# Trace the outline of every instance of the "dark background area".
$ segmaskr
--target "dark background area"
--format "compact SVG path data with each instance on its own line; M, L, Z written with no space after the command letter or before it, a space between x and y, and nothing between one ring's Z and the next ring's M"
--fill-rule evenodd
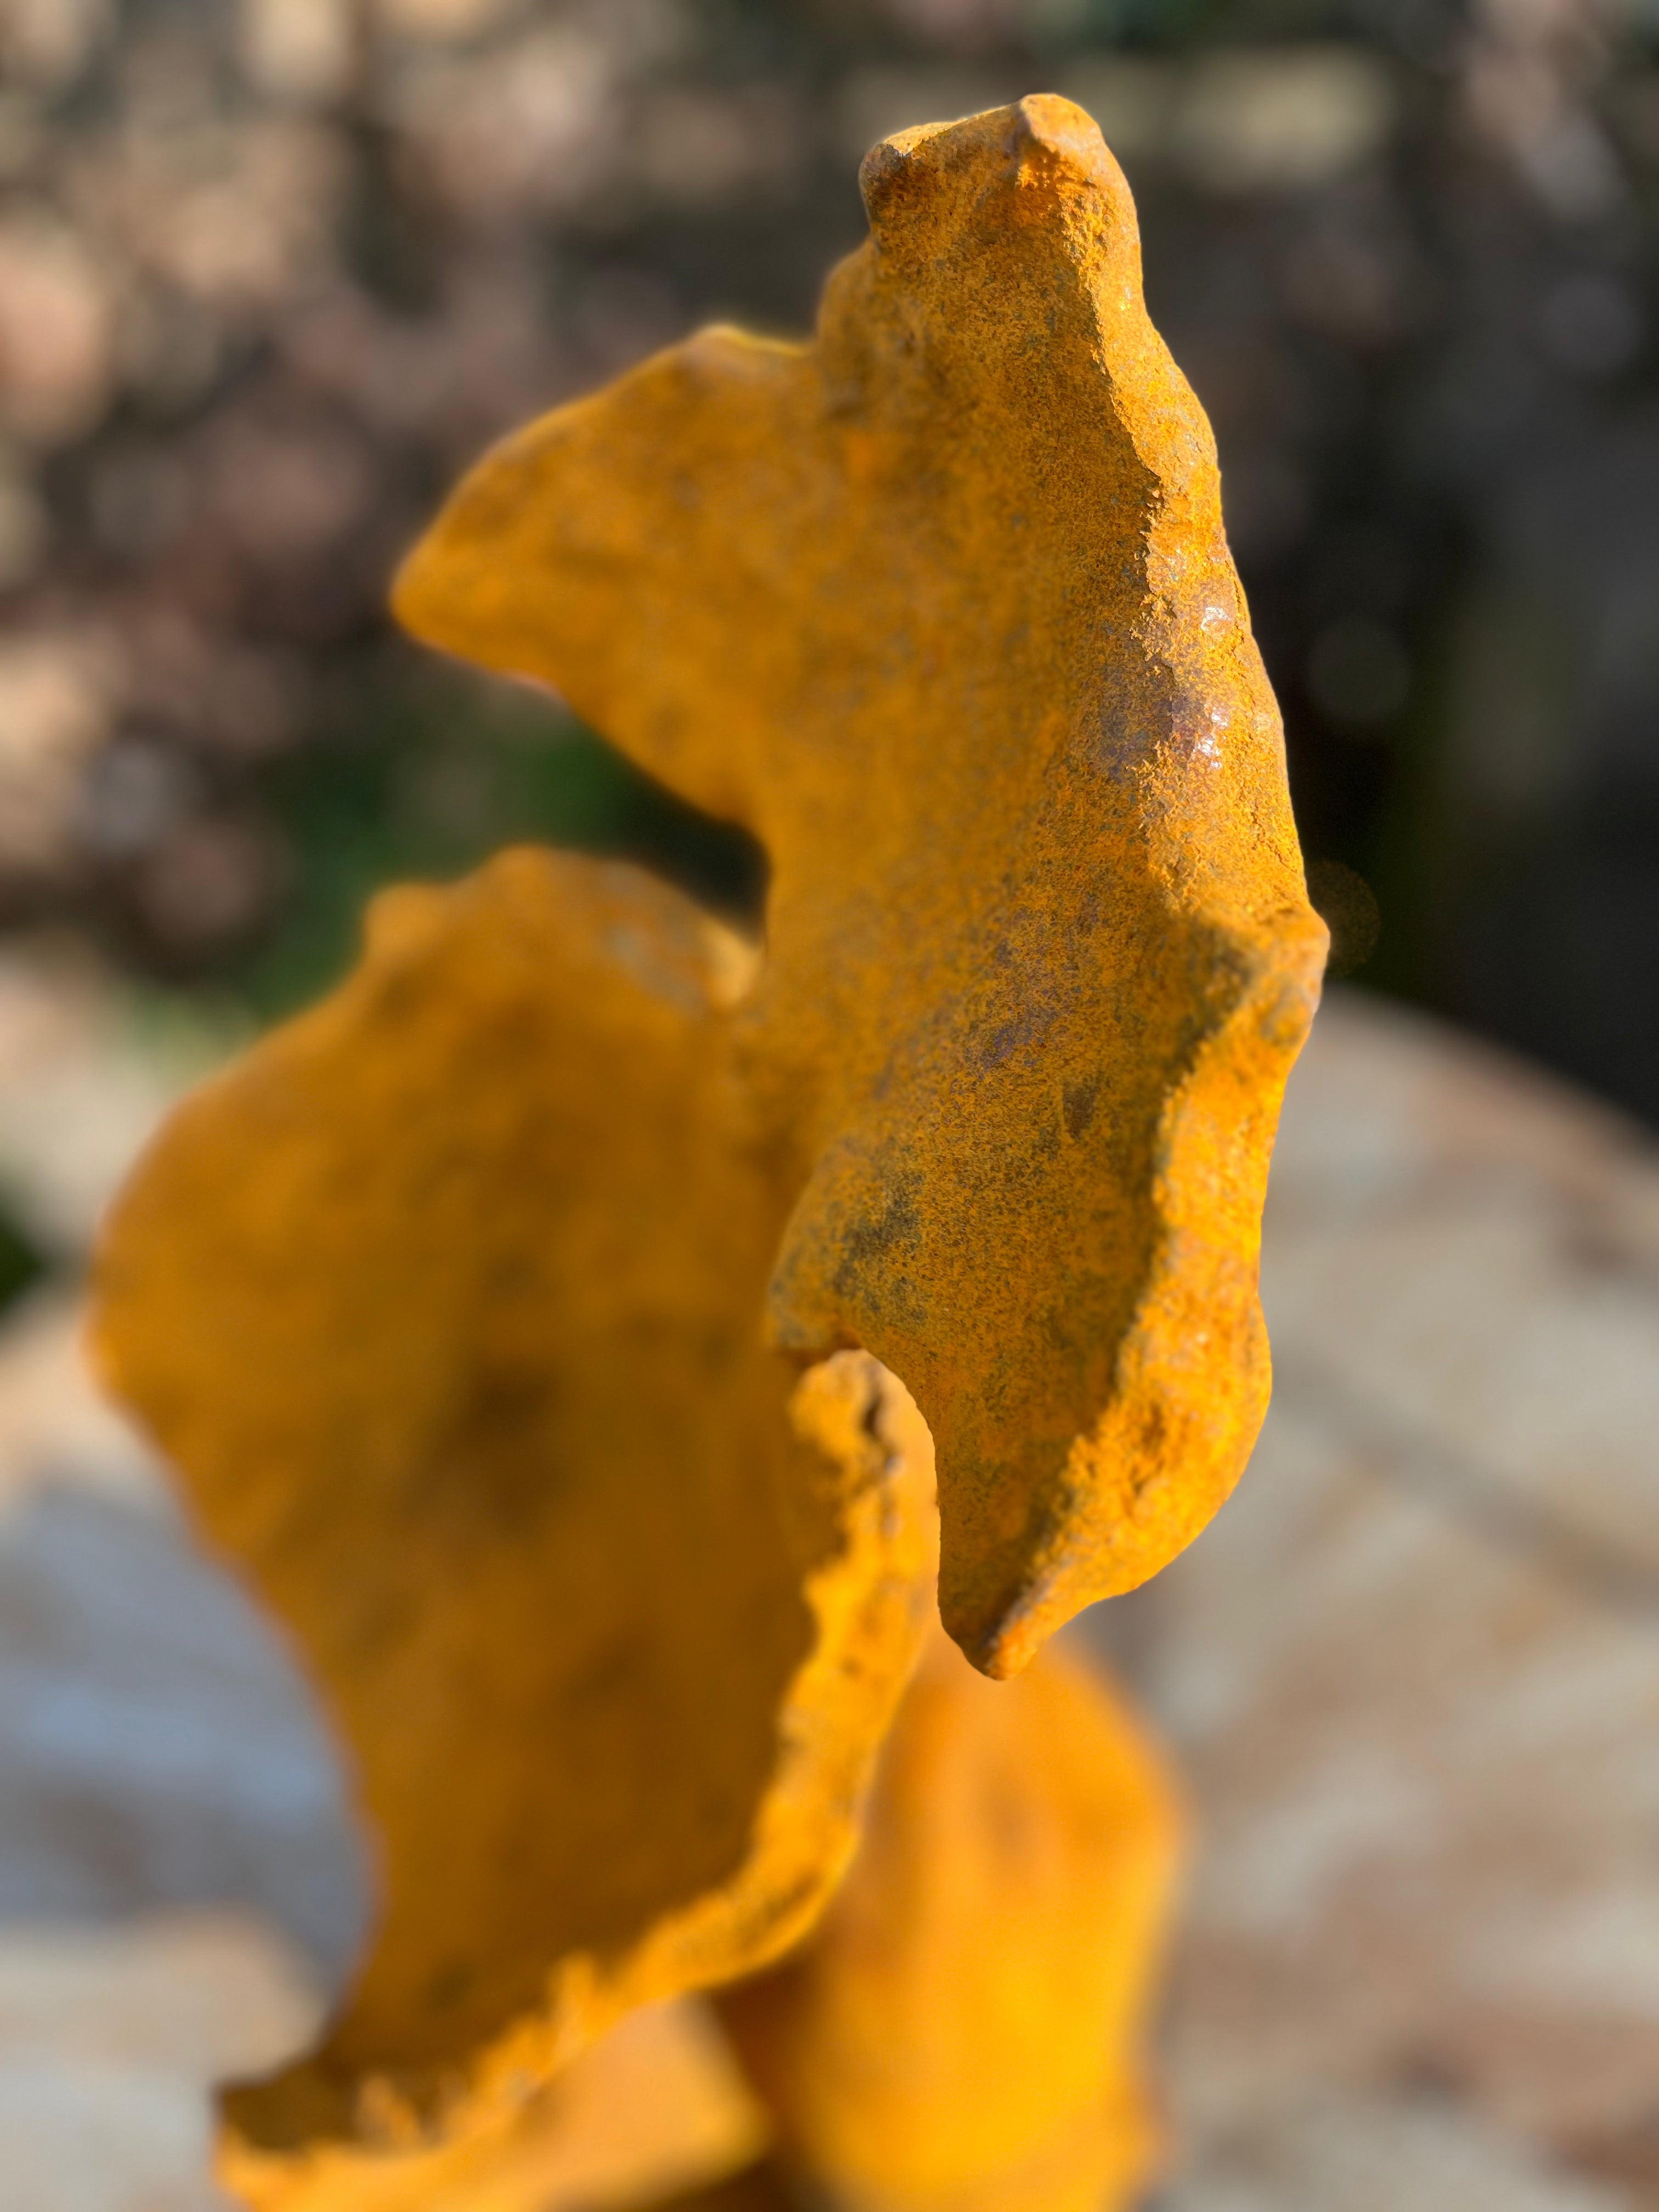
M827 266L862 235L856 160L882 131L1047 88L1095 112L1137 190L1151 307L1216 425L1230 530L1287 726L1294 793L1316 896L1334 926L1337 967L1513 1043L1655 1121L1659 1114L1659 379L1654 346L1659 69L1640 16L1583 0L0 0L0 918L10 930L84 932L128 974L271 1015L313 994L349 958L362 898L385 879L458 872L512 836L538 836L653 856L711 898L742 900L744 849L650 788L549 704L441 665L393 635L382 610L388 570L441 491L489 438L714 316L804 331Z

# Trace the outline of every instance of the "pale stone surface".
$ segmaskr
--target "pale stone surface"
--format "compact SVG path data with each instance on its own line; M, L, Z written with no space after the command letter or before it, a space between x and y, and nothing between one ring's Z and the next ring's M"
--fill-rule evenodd
M62 1480L141 1512L171 1516L173 1510L163 1467L132 1427L96 1389L81 1343L82 1316L78 1300L65 1291L49 1287L8 1315L0 1333L0 1517L17 1510L43 1487Z
M1263 1285L1277 1367L1274 1407L1245 1483L1209 1533L1150 1589L1095 1617L1188 1763L1206 1830L1179 1964L1169 2039L1179 2122L1203 2180L1174 2198L1182 2212L1255 2203L1263 2186L1278 2205L1372 2203L1325 2180L1338 2138L1355 2145L1429 2127L1420 2089L1433 2084L1444 2108L1431 2130L1459 2125L1538 2168L1526 2189L1448 2164L1409 2198L1415 2207L1583 2203L1584 2173L1652 2189L1651 2120L1659 2071L1659 1156L1613 1116L1429 1024L1356 996L1334 995L1292 1083L1269 1199ZM1303 2143L1304 2100L1316 2092L1342 2100ZM1215 2179L1243 2139L1236 2201Z
M1268 2111L1258 2124L1228 2133L1210 2145L1205 2160L1176 2191L1166 2212L1618 2212L1625 2199L1593 2180L1556 2169L1522 2139L1483 2124L1466 2111L1440 2099L1339 2098L1329 2095Z
M249 1914L157 1916L121 1926L42 1926L8 1920L0 1934L0 2162L7 2212L209 2212L223 2203L207 2179L212 2123L209 2083L226 2066L257 2069L280 2059L315 2030L320 1992L289 1947Z
M1609 1116L1428 1024L1338 993L1293 1080L1269 1203L1265 1286L1279 1377L1274 1411L1240 1494L1191 1553L1146 1591L1091 1617L1175 1738L1194 1779L1205 1834L1168 2024L1170 2081L1185 2160L1167 2189L1168 2212L1607 2212L1655 2202L1659 2166L1649 2118L1659 2075L1659 1172L1651 1150ZM76 1370L72 1311L38 1304L0 1340L0 2161L16 2212L208 2212L206 2077L247 2060L246 2028L301 2042L302 1992L339 1967L359 1891L339 1782L306 1719L301 1691L233 1590L189 1550L139 1447L99 1407ZM138 2006L148 2047L108 2040L124 1993ZM10 1130L44 1126L20 1074ZM63 1222L96 1212L90 1176Z
M117 1504L61 1467L0 1523L0 1949L10 1926L114 1924L147 1913L247 1908L284 1935L324 1982L346 1971L363 1930L365 1875L350 1838L337 1766L304 1691L273 1635L238 1589L188 1545L180 1525ZM6 2033L4 1966L0 1963L0 2045Z
M184 1086L201 1074L236 1036L234 1024L220 1036L206 1024L139 1008L83 947L69 939L43 939L0 950L0 1188L30 1232L53 1257L72 1264L84 1255L106 1201L137 1152Z
M212 2082L227 2072L266 2069L307 2044L361 1936L367 1871L350 1832L339 1766L279 1645L237 1589L191 1545L154 1455L94 1389L81 1347L81 1314L68 1279L112 1187L203 1049L145 1029L85 957L48 945L0 957L0 1182L61 1270L58 1282L10 1314L0 1335L0 2204L5 2212L222 2212L208 2173Z
M70 1389L68 1434L41 1460L9 1451L15 1437L0 1432L0 2202L8 2212L210 2212L222 2202L208 2183L212 2083L228 2073L262 2071L308 2045L362 1931L366 1873L349 1826L338 1770L293 1672L240 1592L194 1552L173 1512L133 1480L139 1457L129 1444L99 1460ZM60 1327L53 1365L73 1373ZM47 1315L33 1333L50 1343Z

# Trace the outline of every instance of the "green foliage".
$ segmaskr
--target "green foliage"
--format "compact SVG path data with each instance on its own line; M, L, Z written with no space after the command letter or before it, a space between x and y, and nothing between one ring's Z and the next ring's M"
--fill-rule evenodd
M417 672L375 672L335 703L325 741L294 757L274 776L269 798L301 860L273 932L219 981L262 1019L274 1018L318 996L356 957L363 904L384 884L449 879L468 872L507 844L535 842L640 861L683 888L714 911L742 923L757 922L765 898L765 856L744 830L708 817L637 770L550 696L458 671L441 672L424 659Z
M0 1200L0 1313L13 1306L46 1272L46 1261L7 1207Z

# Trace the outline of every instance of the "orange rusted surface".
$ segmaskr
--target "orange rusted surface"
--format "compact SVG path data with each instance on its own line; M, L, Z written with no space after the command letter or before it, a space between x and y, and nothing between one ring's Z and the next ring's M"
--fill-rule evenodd
M1324 934L1305 899L1275 715L1224 543L1208 428L1145 316L1129 195L1092 123L1058 99L890 140L865 165L872 240L833 274L811 346L708 331L509 441L471 475L404 571L398 607L419 635L496 667L550 681L641 765L763 839L773 869L764 947L745 945L634 872L515 852L453 890L380 902L356 975L181 1109L118 1206L100 1264L98 1340L106 1373L176 1463L203 1524L283 1620L352 1751L382 1863L383 1914L356 1990L315 2058L234 2101L243 2130L276 2148L343 2130L393 2147L433 2123L465 2145L631 2006L754 1972L806 1936L852 1852L859 1794L914 1656L932 1528L932 1430L939 1445L945 1623L981 1669L1013 1674L1072 1611L1154 1572L1216 1510L1248 1455L1268 1388L1255 1279L1259 1209L1280 1091L1316 998ZM1036 2212L1133 2171L1147 2141L1123 2054L1167 1873L1170 1823L1147 1763L1058 1665L999 1695L941 1659L921 1689L887 1787L927 1771L969 1826L939 1911L979 1899L995 1942L953 1982L926 1914L878 1988L830 1936L775 1986L784 2047L832 2054L823 2093L779 2075L778 2106L832 2173L875 2156L896 2202L970 2212L979 2172ZM945 2009L916 2085L849 2101L835 2055L856 2021L928 1984ZM1030 1811L1055 1890L974 1821L975 1759ZM1042 1975L1110 2021L1067 2059L1042 2008ZM931 1816L922 1797L873 1837L905 1882ZM1087 1866L1127 1931L1115 1950L1080 1904ZM971 2041L1008 2055L1001 2102L979 2095ZM962 2127L929 2163L914 2146L923 2108ZM1067 1764L1067 1731L1113 1751L1093 1783Z
M276 2143L351 2129L393 2143L435 2112L454 2136L483 2124L630 2006L758 1966L806 1929L853 1850L856 1796L914 1658L933 1555L931 1446L914 1407L867 1355L848 1353L800 1379L762 1345L757 1318L787 1199L732 1087L722 1004L739 951L678 895L626 868L515 851L450 891L400 891L375 904L364 963L333 998L262 1042L175 1115L118 1205L99 1267L98 1344L108 1375L173 1458L207 1536L237 1560L287 1628L350 1749L380 1863L383 1910L360 1984L318 2055L232 2106L245 2130Z
M1136 2199L1158 2158L1158 2131L1145 2087L1141 2040L1148 1994L1162 1952L1180 1860L1181 1812L1165 1769L1114 1693L1078 1662L1048 1652L1012 1685L987 1684L941 1636L901 1709L884 1757L862 1844L846 1881L803 1950L771 1972L721 1994L721 2014L797 2166L861 2212L1100 2212Z
M599 2207L641 2207L672 2198L695 2182L744 2171L767 2149L771 2128L714 2024L699 2001L684 1999L636 2009L518 2108L445 2143L397 2151L327 2142L295 2155L257 2151L232 2136L222 2142L217 2178L235 2204L250 2212L595 2212Z
M801 2212L800 2201L782 2174L769 2162L764 2160L729 2179L635 2209L635 2212Z
M401 575L397 610L418 636L491 666L549 681L629 756L698 805L751 828L773 864L764 965L731 1023L744 1109L778 1160L788 1204L767 1292L772 1342L806 1358L860 1344L906 1381L938 1445L945 1624L979 1667L1009 1674L1082 1604L1140 1583L1201 1528L1237 1480L1267 1404L1269 1363L1255 1293L1259 1212L1281 1088L1316 1002L1326 935L1306 901L1275 711L1224 542L1211 432L1145 313L1131 196L1092 122L1065 100L1037 96L964 122L907 131L873 149L861 174L872 235L830 279L814 343L795 347L711 329L507 441L471 471Z

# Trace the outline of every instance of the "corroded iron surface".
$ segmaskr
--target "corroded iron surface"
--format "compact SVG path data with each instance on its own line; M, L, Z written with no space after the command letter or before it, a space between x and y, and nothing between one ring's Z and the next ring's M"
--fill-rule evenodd
M511 440L470 477L404 573L398 604L418 633L497 666L550 680L632 757L696 803L754 830L773 867L764 947L746 946L630 871L517 853L449 893L398 892L378 906L357 975L180 1111L118 1206L99 1271L105 1368L180 1468L204 1526L286 1620L353 1750L383 1861L383 1920L356 1996L317 2060L238 2103L244 2126L279 2142L350 2126L394 2141L434 2109L461 2135L636 2002L752 1972L807 1931L852 1850L859 1790L911 1662L931 1525L931 1427L939 1446L945 1626L986 1673L1014 1674L1070 1612L1154 1572L1214 1511L1249 1452L1268 1387L1255 1281L1258 1212L1280 1088L1314 1000L1324 936L1304 897L1274 714L1224 542L1208 428L1144 315L1129 196L1093 125L1065 101L1045 100L888 141L865 164L872 240L831 277L816 343L797 349L710 331Z
M806 1947L781 1966L721 1995L720 2014L781 2130L781 2148L839 2203L903 2212L1093 2212L1139 2199L1160 2146L1143 2075L1143 2016L1168 1929L1182 1819L1165 1766L1119 1699L1091 1670L1051 1651L1007 1686L984 1682L939 1636L901 1708L884 1755L859 1856Z
M720 1043L720 940L686 901L631 871L514 852L452 892L400 891L376 905L364 964L335 997L263 1043L179 1111L118 1208L102 1263L100 1339L110 1370L181 1470L199 1520L287 1626L351 1750L381 1865L380 1925L353 2000L317 2057L235 2103L243 2126L279 2142L350 2126L396 2141L411 2095L460 2130L638 2002L759 1965L808 1926L852 1850L857 1792L912 1662L931 1552L931 1453L915 1409L868 1356L849 1353L799 1380L762 1346L755 1322L777 1229L764 1166L732 1133Z
M769 1286L773 1342L809 1357L860 1343L905 1379L938 1445L945 1625L979 1666L1007 1674L1081 1605L1143 1582L1203 1527L1237 1478L1267 1404L1269 1363L1255 1291L1260 1207L1280 1089L1316 1001L1326 936L1306 902L1275 712L1224 543L1211 432L1145 313L1131 197L1094 124L1066 100L1043 98L878 145L862 171L872 237L830 277L814 343L797 348L711 329L510 439L474 469L403 572L396 605L419 636L493 666L550 682L632 757L702 807L751 828L773 863L764 967L735 1021L744 1082L788 1163L793 1204Z

